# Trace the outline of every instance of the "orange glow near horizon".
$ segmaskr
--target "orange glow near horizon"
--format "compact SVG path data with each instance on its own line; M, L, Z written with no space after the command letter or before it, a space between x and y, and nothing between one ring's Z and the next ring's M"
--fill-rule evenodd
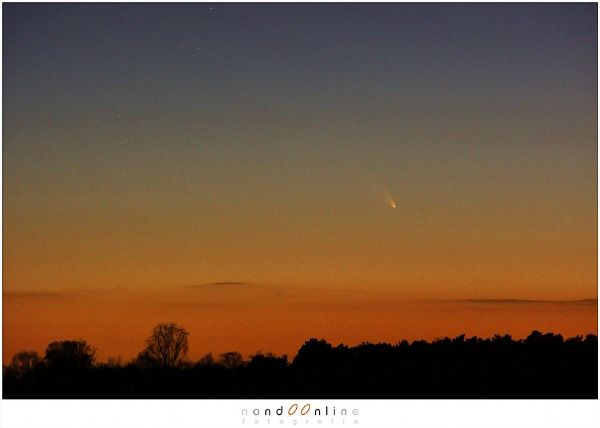
M121 357L123 362L129 361L143 349L145 340L157 322L175 321L190 331L190 358L194 360L209 352L216 356L221 353L235 350L247 356L259 351L286 354L292 358L303 342L311 337L324 338L333 343L357 344L364 341L396 343L401 340L433 339L446 336L453 337L464 333L468 336L490 337L496 334L510 334L517 338L526 336L533 330L560 333L567 337L597 332L597 301L549 302L500 300L496 301L422 300L407 300L380 293L267 286L241 283L223 283L181 287L168 293L157 291L145 293L122 291L52 294L4 294L4 363L8 363L16 351L30 349L43 353L46 345L52 340L83 339L97 348L98 361L105 361L110 357Z

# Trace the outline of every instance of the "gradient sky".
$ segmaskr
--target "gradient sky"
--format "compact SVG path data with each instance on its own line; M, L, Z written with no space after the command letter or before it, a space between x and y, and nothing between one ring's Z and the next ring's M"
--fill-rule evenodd
M308 334L342 340L382 340L461 333L525 332L539 325L574 334L597 331L596 305L522 303L509 316L498 299L568 300L597 299L597 4L504 4L500 5L402 4L253 4L3 4L3 9L3 283L5 355L26 347L41 349L51 340L76 335L102 342L106 353L132 355L131 336L142 342L155 323L166 319L198 327L191 335L208 350L254 350L238 341L250 338L264 350L281 349L281 325L295 325L294 345ZM486 299L482 313L499 313L485 328L464 299ZM421 302L456 299L451 315L427 305ZM130 320L132 327L115 340L114 325ZM573 308L584 308L585 315L572 315ZM408 310L405 301L421 299ZM305 311L291 310L301 300Z

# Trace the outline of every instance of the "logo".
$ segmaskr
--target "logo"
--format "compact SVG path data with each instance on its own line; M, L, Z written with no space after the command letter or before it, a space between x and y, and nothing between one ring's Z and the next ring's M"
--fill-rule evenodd
M293 402L272 407L267 406L263 407L244 407L241 411L241 425L246 426L261 426L268 425L291 426L338 426L359 425L359 408L336 407L335 405L314 405L309 402Z

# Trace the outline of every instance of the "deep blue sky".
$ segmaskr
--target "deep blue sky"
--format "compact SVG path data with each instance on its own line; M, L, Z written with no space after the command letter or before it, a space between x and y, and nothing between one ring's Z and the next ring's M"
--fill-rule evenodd
M478 99L483 95L499 103L545 96L551 87L568 97L593 91L596 75L596 5L526 4L481 5L357 4L238 5L234 4L79 4L68 5L4 4L4 90L9 114L29 112L52 106L62 113L90 114L134 109L183 110L233 102L251 104L261 100L288 105L294 101L307 105L331 106L343 101L348 103L394 99L444 101L449 97Z

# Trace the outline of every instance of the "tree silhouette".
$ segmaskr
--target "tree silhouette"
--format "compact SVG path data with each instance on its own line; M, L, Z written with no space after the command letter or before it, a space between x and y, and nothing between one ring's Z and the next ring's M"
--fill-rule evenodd
M14 355L12 359L10 364L10 368L19 376L29 372L39 366L42 362L40 355L35 351L22 351Z
M288 358L286 354L280 357L276 356L271 353L264 354L258 353L250 357L250 361L248 362L248 366L250 369L267 372L270 370L285 369L288 365Z
M243 360L242 355L238 352L228 352L220 354L219 358L218 363L224 366L229 369L233 369L238 367L243 364Z
M56 341L49 344L45 352L44 359L48 367L58 369L85 368L91 367L95 359L95 349L88 345L86 341L82 340L73 340L69 341Z
M311 338L302 345L293 361L297 366L315 366L326 361L329 361L333 349L332 345L324 340L319 340L315 338Z
M215 364L215 361L212 355L213 354L209 352L203 356L198 360L196 364L199 366L211 366Z
M419 340L410 342L403 340L395 344L363 342L355 346L333 345L326 341L312 338L304 343L291 363L286 356L257 353L244 360L239 352L225 352L216 360L208 353L194 364L186 364L184 358L187 351L187 331L175 324L159 324L155 328L146 348L133 362L122 365L116 358L105 364L94 364L94 350L84 341L53 342L48 346L43 363L34 351L15 354L12 364L3 368L3 397L8 398L294 398L302 397L329 398L598 398L598 339L594 334L564 339L562 335L533 331L528 337L514 340L511 336L498 334L488 338L459 336L453 338L443 337L430 342Z
M138 360L148 363L153 363L162 367L175 367L181 364L186 356L188 351L188 338L189 332L174 323L161 323L154 327L152 334L147 340L147 348L138 356Z

